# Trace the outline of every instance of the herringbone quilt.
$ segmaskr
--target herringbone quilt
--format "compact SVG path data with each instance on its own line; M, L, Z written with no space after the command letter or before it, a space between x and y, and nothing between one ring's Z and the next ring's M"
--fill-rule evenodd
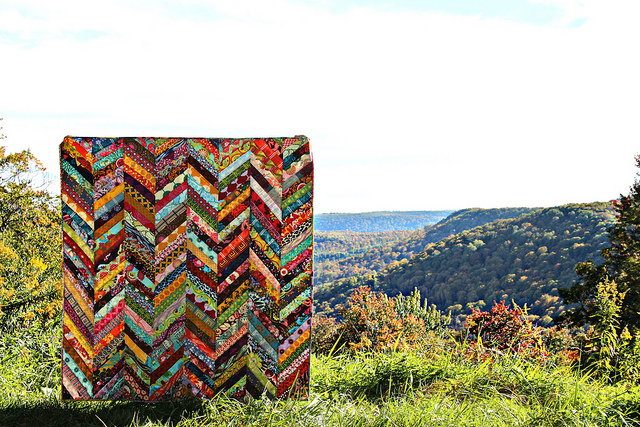
M89 138L67 137L61 145L61 163L64 295L62 369L62 399L159 401L187 397L210 398L222 393L243 400L264 395L274 398L308 397L312 300L312 214L313 166L307 137L238 139Z

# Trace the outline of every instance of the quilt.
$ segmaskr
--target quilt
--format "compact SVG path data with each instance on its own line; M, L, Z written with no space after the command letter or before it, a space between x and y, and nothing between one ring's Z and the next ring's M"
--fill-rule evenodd
M62 394L64 400L114 400L159 401L193 397L207 399L223 394L241 400L262 397L307 399L309 391L312 285L313 218L312 214L313 164L307 137L230 139L222 138L104 138L67 136L60 146L64 287L63 304Z

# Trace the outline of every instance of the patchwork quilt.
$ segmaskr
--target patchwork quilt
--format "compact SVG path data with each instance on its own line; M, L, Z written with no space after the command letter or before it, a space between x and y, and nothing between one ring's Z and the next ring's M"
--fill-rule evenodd
M69 400L117 400L158 401L193 397L205 399L224 394L242 400L257 398L308 398L312 301L312 221L313 165L307 137L286 138L215 139L156 138L93 138L65 137L60 150L61 174L64 296L62 368L62 398Z

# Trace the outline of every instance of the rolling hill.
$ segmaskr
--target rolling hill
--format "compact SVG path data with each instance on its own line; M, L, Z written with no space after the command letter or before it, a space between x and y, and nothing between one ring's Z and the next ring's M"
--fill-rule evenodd
M407 259L425 249L428 244L437 242L451 235L500 219L514 218L525 213L531 212L533 208L508 208L488 209L473 208L456 211L433 225L427 225L422 228L411 233L398 231L394 232L379 233L375 235L364 233L342 232L316 233L315 241L316 249L314 283L318 285L357 275L367 275L381 270L390 263ZM378 244L370 243L370 247L365 249L363 243L368 242L371 237L378 238Z
M428 245L425 250L405 260L391 264L378 273L341 279L318 287L315 293L317 312L331 312L337 304L343 304L353 288L364 284L391 295L400 293L407 294L416 287L433 304L456 315L470 314L472 308L490 307L494 301L514 301L520 305L528 304L530 313L543 325L551 324L553 318L565 309L557 293L557 288L570 286L576 278L574 264L590 259L599 262L601 249L608 244L607 227L614 222L614 212L610 203L588 203L538 209L512 219L502 219L465 231Z
M318 231L314 231L314 259L316 266L328 262L349 258L378 247L387 247L400 240L406 238L416 231L409 230L394 230L396 231L374 232L330 231L326 232ZM315 270L322 270L321 266Z

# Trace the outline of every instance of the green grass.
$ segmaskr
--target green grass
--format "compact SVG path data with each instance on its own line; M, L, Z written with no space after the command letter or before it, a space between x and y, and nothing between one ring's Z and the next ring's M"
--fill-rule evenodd
M483 426L640 426L640 387L604 384L562 366L537 366L517 357L503 355L492 362L474 363L445 354L433 355L414 353L341 355L336 357L314 356L312 362L312 394L308 402L257 400L244 404L223 397L205 402L189 400L180 402L147 404L123 402L59 402L60 364L60 331L55 328L44 334L35 330L4 331L0 343L0 426L218 426Z

